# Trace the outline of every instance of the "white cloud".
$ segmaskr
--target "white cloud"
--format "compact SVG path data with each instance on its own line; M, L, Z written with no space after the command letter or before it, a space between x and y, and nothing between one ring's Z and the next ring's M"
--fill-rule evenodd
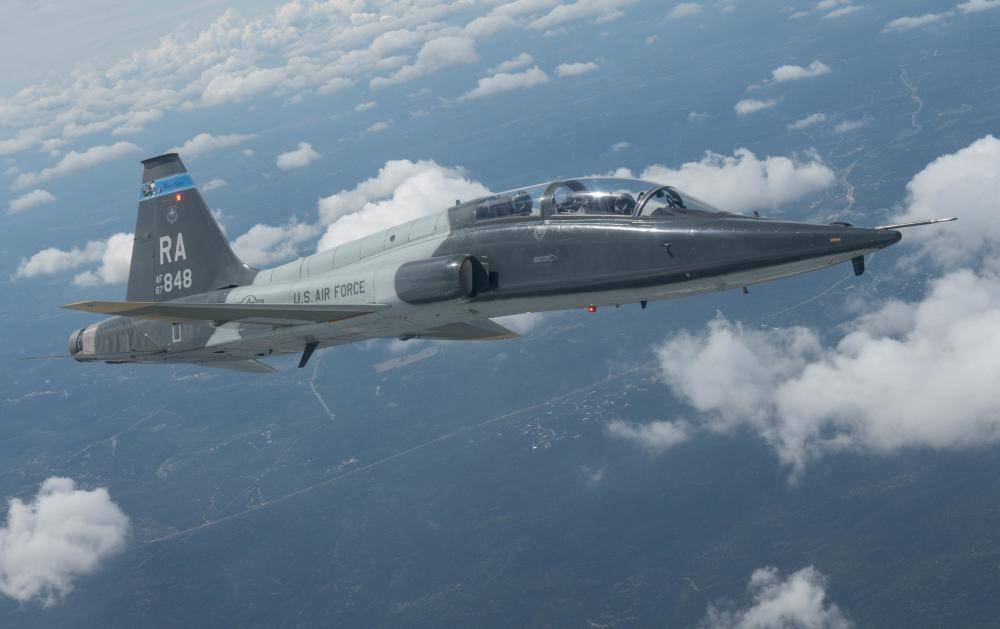
M209 181L199 186L200 191L205 192L216 189L224 187L229 184L223 179L217 178Z
M304 167L320 159L321 155L308 143L304 142L300 142L297 149L279 154L276 160L277 167L282 170L286 170Z
M594 17L600 20L614 19L622 15L620 8L634 3L638 0L578 0L570 4L563 4L556 6L547 14L530 22L528 26L532 29L546 31L562 25L569 22Z
M255 137L255 134L243 134L213 135L209 133L200 133L195 136L187 140L182 146L172 148L167 152L175 152L180 154L182 158L204 155L221 148L231 147L247 141Z
M869 125L871 121L869 118L862 118L862 119L842 121L834 127L834 131L839 134L847 133L853 131L863 128Z
M241 260L252 266L265 266L299 256L298 245L315 237L318 233L318 227L304 223L294 221L281 226L256 224L232 243L233 250Z
M491 70L494 74L501 73L506 73L525 67L529 66L533 63L533 59L531 55L527 53L521 53L521 54L513 58L499 64Z
M808 153L803 157L768 156L762 159L746 148L739 148L730 156L709 152L699 162L688 162L675 169L660 165L649 166L639 175L643 179L671 185L725 209L740 210L765 207L776 207L802 198L829 187L835 183L835 174L816 154Z
M444 36L429 41L420 49L413 64L404 66L388 77L377 77L371 80L370 85L373 89L377 89L405 82L434 73L443 69L474 63L478 58L473 40L465 37L453 36Z
M163 110L157 109L131 111L124 116L124 121L112 130L111 135L115 136L128 135L138 133L144 130L145 126L152 122L156 122L162 118L164 114Z
M747 592L752 600L747 606L735 609L724 601L710 605L700 627L708 629L850 629L854 625L836 604L826 602L828 581L824 575L811 566L798 570L783 580L777 568L766 567L754 571L747 586Z
M906 207L890 221L905 222L928 218L958 216L960 221L932 227L916 228L906 232L906 240L920 244L924 255L943 266L950 267L970 263L984 255L994 257L1000 253L1000 139L987 135L955 153L942 156L932 162L908 182Z
M488 189L481 184L469 179L461 169L443 167L432 161L395 160L386 163L375 178L366 180L351 190L345 190L329 197L320 199L318 207L320 214L329 224L317 247L319 251L428 214L446 209L454 204L456 199L470 199L488 194Z
M755 99L742 99L734 107L734 109L738 115L745 115L775 106L777 104L777 100L773 99L759 100Z
M857 12L863 9L864 7L857 5L847 5L840 8L835 9L823 16L823 19L837 19Z
M613 152L622 152L628 150L631 146L630 142L621 141L623 142L618 142L614 144L611 148Z
M386 130L390 128L393 124L393 120L385 120L376 122L369 126L366 130L367 133L378 133Z
M975 448L1000 442L1000 360L1000 336L994 332L1000 325L1000 279L995 275L961 270L932 281L925 299L915 302L890 301L855 321L835 346L824 347L815 332L804 328L750 329L717 316L702 334L681 333L671 338L658 350L664 380L678 395L702 413L701 421L706 430L726 432L745 425L759 434L797 478L812 460L834 452L889 453L918 447L944 449Z
M40 189L36 189L14 199L9 202L8 209L8 213L17 213L41 205L51 203L56 201L56 197L48 191Z
M517 28L518 22L511 17L506 15L487 15L473 20L465 27L464 32L474 38L482 38L491 36L504 30Z
M375 108L378 104L374 101L368 101L358 104L354 109L355 112L361 112L369 110Z
M826 121L827 117L825 113L815 113L796 121L786 126L790 130L801 130Z
M942 13L930 13L919 16L908 16L895 19L886 24L882 32L895 32L917 28L936 23L943 20L952 15L951 11Z
M76 488L74 481L68 478L52 477L43 482L38 493L29 504L15 498L10 500L6 524L0 530L0 592L22 603L38 600L45 606L51 606L73 589L73 582L77 577L95 572L103 561L121 552L124 548L129 527L128 519L111 499L105 487L89 491Z
M79 274L73 279L76 285L88 285L118 283L127 280L134 234L128 233L116 233L106 239L90 241L83 247L75 247L69 250L63 250L53 247L46 248L21 261L16 272L16 277L28 278L59 273L99 262L98 267Z
M665 451L678 444L688 440L691 436L687 425L680 422L656 421L645 424L632 423L621 420L613 420L607 426L608 434L613 437L630 441L648 450L658 453Z
M558 65L555 69L555 72L558 77L569 77L583 75L597 70L600 66L594 62L576 62L574 63L566 63Z
M62 157L56 165L35 173L23 173L16 178L12 186L13 189L20 189L80 170L87 169L112 160L141 151L136 145L126 142L118 142L112 145L104 145L94 146L81 153L75 151L71 151Z
M29 258L22 258L16 273L17 277L27 278L57 273L91 263L99 261L106 247L106 241L89 241L85 247L63 250L53 247L46 248L36 253Z
M100 264L97 269L86 271L74 277L73 283L80 286L89 286L103 284L115 284L127 281L129 273L134 237L132 233L116 233L103 242L104 246L100 258Z
M205 84L199 103L203 106L216 106L225 104L229 102L239 102L261 93L277 88L287 77L285 68L259 68L253 67L241 73L220 73Z
M969 0L956 6L956 9L964 13L971 13L995 9L1000 8L1000 0Z
M668 16L669 18L674 19L688 17L700 14L703 12L703 8L701 4L693 2L684 2L676 5L669 11Z
M785 64L772 71L772 80L775 82L783 82L817 77L827 74L831 72L831 68L827 65L817 60L804 67L796 65Z
M522 89L548 82L550 78L546 73L536 66L519 73L499 73L489 77L484 77L479 79L477 87L459 97L460 101L472 100L515 90Z

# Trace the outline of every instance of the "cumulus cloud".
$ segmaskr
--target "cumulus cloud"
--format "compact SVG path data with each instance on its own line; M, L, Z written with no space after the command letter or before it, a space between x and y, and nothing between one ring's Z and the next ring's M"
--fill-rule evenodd
M320 159L321 155L308 143L304 142L300 142L297 149L279 154L276 160L277 167L282 170L287 170L304 167Z
M576 62L574 63L566 63L558 65L555 70L557 77L571 77L586 74L596 70L601 66L594 62Z
M243 134L213 135L209 133L200 133L184 142L183 146L171 148L168 152L178 153L183 157L191 157L204 155L221 148L231 147L247 141L255 137L255 134Z
M419 51L413 64L404 66L388 77L377 77L371 80L370 85L373 89L377 89L405 82L434 73L443 69L474 63L478 60L478 56L473 39L457 36L443 36L427 42Z
M742 426L751 428L767 442L797 477L810 461L834 452L889 453L913 447L950 449L976 447L1000 442L1000 379L1000 337L994 333L1000 323L1000 280L993 274L959 270L931 282L927 296L918 302L890 301L857 320L835 346L825 348L815 332L801 327L756 330L717 316L702 334L681 333L669 339L658 351L664 380L678 396L703 413L704 428L724 432Z
M676 169L661 165L651 165L640 174L641 178L674 186L723 208L737 210L765 207L773 208L806 197L829 187L835 183L835 174L816 153L808 153L803 156L767 156L762 159L746 148L739 148L730 157L708 151L701 161L684 163Z
M8 213L17 213L35 207L57 201L56 197L48 191L40 189L36 189L14 199L9 202L8 209Z
M415 218L445 209L453 205L456 199L470 199L488 194L488 189L481 184L469 179L462 169L443 167L432 161L393 160L386 163L376 177L364 181L354 188L320 199L318 206L321 217L329 224L317 247L317 251L326 249Z
M13 189L20 189L77 171L90 168L106 162L139 152L140 148L130 142L118 142L111 145L100 145L91 147L83 152L71 151L63 156L56 165L37 172L23 173L16 178L12 186Z
M531 55L527 53L521 53L521 54L497 65L492 71L494 74L499 73L507 73L533 64L533 59Z
M82 490L69 478L51 477L43 482L37 494L29 504L15 498L10 500L6 523L0 530L0 592L22 603L38 600L45 606L51 606L72 590L76 578L96 571L105 560L121 552L124 548L129 527L128 519L111 499L107 489Z
M838 341L826 342L813 330L798 326L783 328L749 328L719 315L703 331L672 334L657 351L662 378L676 396L698 411L697 419L688 421L689 431L731 432L749 428L772 448L795 480L811 462L834 453L889 454L914 448L959 449L987 447L1000 443L1000 357L1000 267L995 263L1000 234L995 222L1000 194L1000 141L989 135L931 163L908 182L906 205L891 222L914 220L940 215L942 208L954 209L963 220L931 230L907 232L908 241L920 247L921 257L946 270L945 274L929 281L922 297L911 301L891 299L875 305L843 327Z
M636 2L638 0L578 0L569 4L561 4L556 6L545 15L530 22L528 27L537 30L549 30L573 21L595 17L599 20L605 21L622 16L621 8Z
M660 453L678 444L688 440L691 436L687 425L681 422L657 421L644 424L633 423L620 420L613 420L607 426L608 434L613 437L629 441L653 452Z
M798 570L784 579L775 567L765 567L754 571L747 586L747 590L750 600L746 606L735 608L731 602L718 602L710 605L700 626L704 629L850 629L854 625L835 603L827 603L828 578L811 566Z
M320 229L314 225L293 221L281 226L257 224L236 239L232 244L233 250L241 260L252 266L265 266L299 256L298 245L317 236Z
M825 113L815 113L789 124L787 127L790 130L801 130L826 121L827 117Z
M492 76L479 79L477 87L459 97L460 101L473 100L515 90L522 89L548 82L550 78L546 73L536 66L519 73L498 73Z
M957 216L959 221L942 225L935 229L915 229L905 235L907 240L921 245L923 254L944 267L954 267L969 263L986 254L993 256L1000 251L1000 139L987 135L955 153L942 156L933 161L908 182L905 208L891 219L891 223L904 222L938 217Z
M703 8L701 4L693 2L684 2L676 5L668 12L668 18L675 19L697 15L703 13Z
M739 115L746 115L772 107L777 104L777 100L773 99L760 100L756 99L742 99L734 107L735 112Z
M772 80L775 82L784 82L816 77L831 73L831 68L827 65L817 60L804 67L802 66L788 64L780 66L772 71Z
M15 274L17 277L28 278L59 273L99 262L98 268L83 272L74 278L74 283L81 285L88 285L123 282L127 280L134 234L128 233L117 233L104 240L89 241L85 246L64 250L52 247L41 250L30 257L22 259Z
M358 104L354 109L355 112L361 112L369 110L375 108L378 104L374 101L367 101Z
M81 273L74 277L73 283L80 286L89 286L103 284L115 284L127 281L129 273L134 237L132 233L116 233L103 242L103 247L98 268Z

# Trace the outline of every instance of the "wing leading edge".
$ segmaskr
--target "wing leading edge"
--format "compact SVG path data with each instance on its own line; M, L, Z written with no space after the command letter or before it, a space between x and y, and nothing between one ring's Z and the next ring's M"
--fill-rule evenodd
M68 304L62 307L81 311L149 319L231 321L268 323L283 322L335 322L387 309L389 306L381 304L341 305L246 304L171 302L109 301L85 301Z

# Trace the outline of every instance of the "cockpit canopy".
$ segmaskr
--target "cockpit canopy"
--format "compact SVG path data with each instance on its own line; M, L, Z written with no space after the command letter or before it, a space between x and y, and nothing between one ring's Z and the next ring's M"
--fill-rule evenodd
M618 216L625 217L654 216L658 217L699 215L706 216L731 215L673 187L635 179L594 177L551 182L500 193L472 201L476 222L524 217L547 218L569 216Z

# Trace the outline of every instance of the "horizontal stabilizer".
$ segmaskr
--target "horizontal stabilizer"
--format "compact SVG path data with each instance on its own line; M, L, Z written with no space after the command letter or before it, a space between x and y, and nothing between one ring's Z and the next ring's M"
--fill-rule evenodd
M407 338L417 338L443 340L498 340L516 338L521 336L515 332L488 319L476 319L468 321L446 324L406 335Z
M389 307L381 304L345 305L316 305L224 303L158 302L115 301L87 301L69 304L62 307L81 311L149 319L180 320L205 320L226 322L235 321L254 323L291 323L334 322L376 312Z

